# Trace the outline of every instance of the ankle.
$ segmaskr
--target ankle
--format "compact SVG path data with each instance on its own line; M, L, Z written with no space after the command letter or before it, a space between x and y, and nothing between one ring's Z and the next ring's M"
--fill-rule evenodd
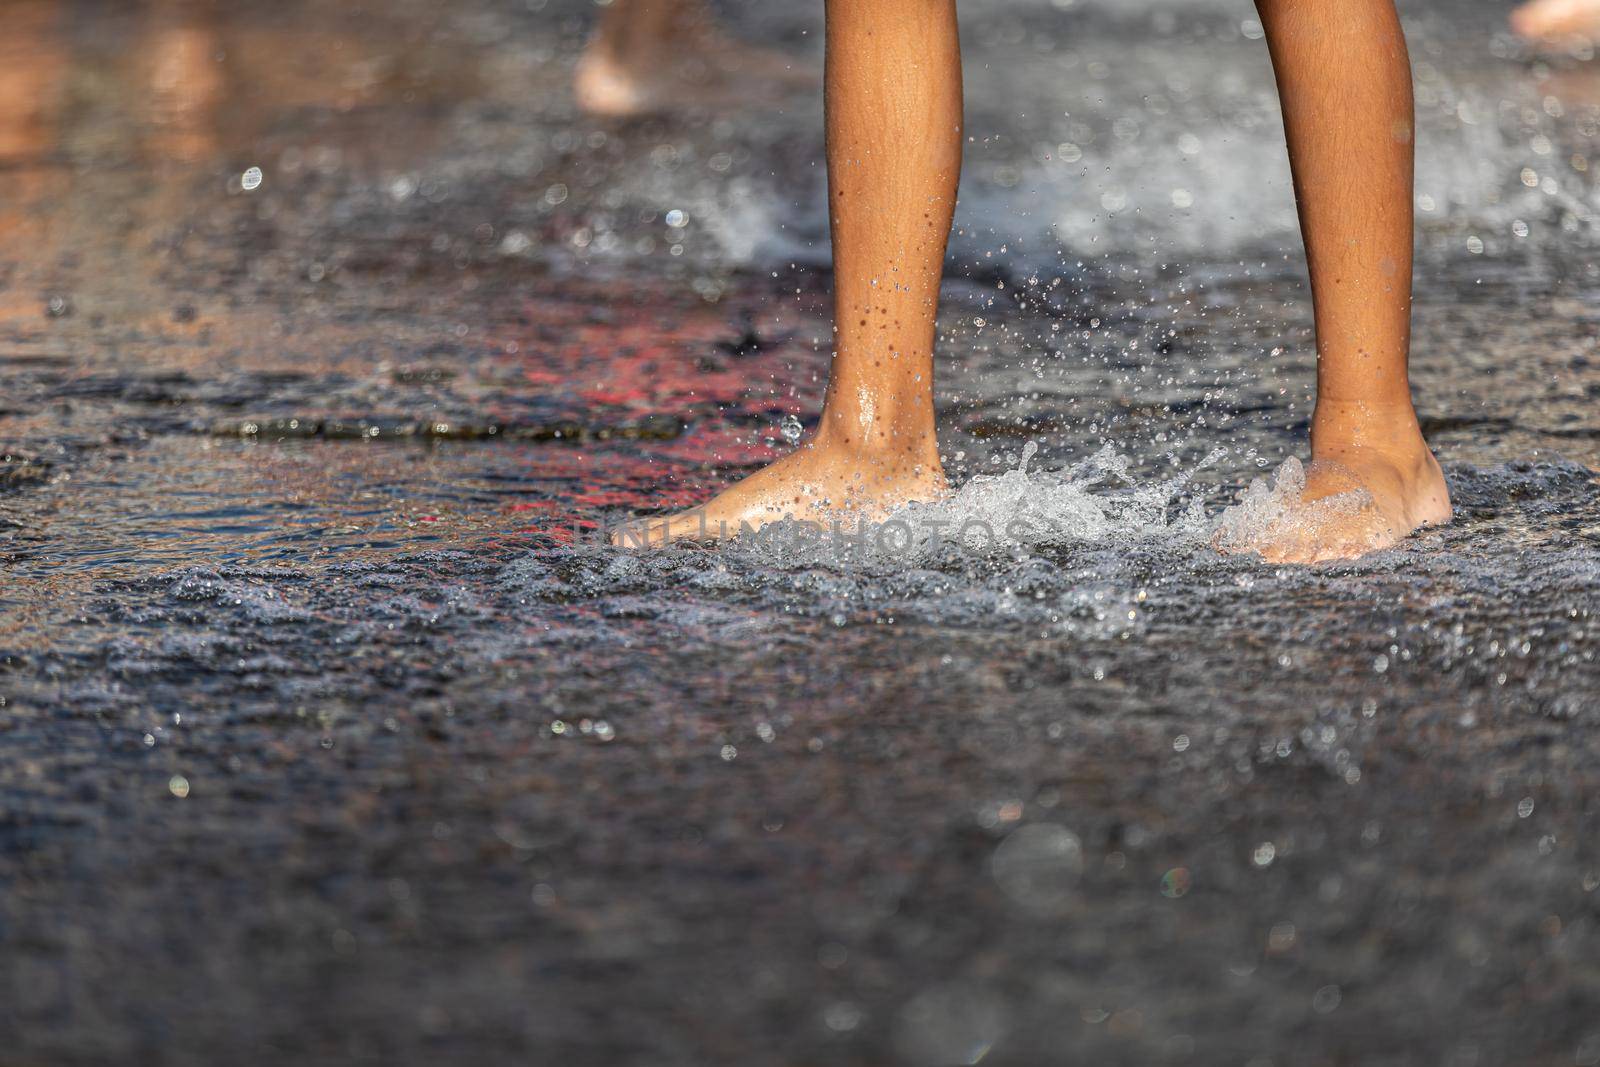
M1337 453L1369 449L1391 454L1428 451L1414 408L1409 399L1393 400L1349 400L1322 398L1317 403L1311 426L1312 458L1332 458Z
M833 404L825 404L814 439L829 449L864 453L891 454L937 454L936 429L931 412L931 398L906 401L892 394L873 394L869 403L855 404L852 398L836 398Z
M856 430L831 426L826 418L808 446L823 454L843 458L856 465L875 468L887 474L915 477L931 473L942 477L942 468L935 435L931 430L901 431L893 428L881 429L870 426Z

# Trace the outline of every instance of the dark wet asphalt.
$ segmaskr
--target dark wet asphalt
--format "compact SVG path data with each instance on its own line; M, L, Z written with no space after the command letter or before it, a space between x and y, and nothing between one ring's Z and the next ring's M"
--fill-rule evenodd
M1273 568L1155 535L831 566L744 550L622 554L592 544L596 524L637 509L687 503L781 450L784 416L813 417L825 369L826 275L816 264L814 99L772 114L599 124L571 113L564 78L589 18L581 4L104 6L20 0L0 41L0 1056L2 1064L492 1063L549 1065L1600 1064L1600 667L1595 205L1586 170L1600 115L1594 67L1531 61L1494 36L1494 6L1408 5L1421 89L1422 262L1415 364L1421 413L1451 477L1459 521L1374 558L1326 569ZM966 477L1004 469L1031 438L1050 468L1114 442L1146 482L1231 448L1197 483L1210 513L1297 447L1308 408L1307 305L1280 180L1241 194L1236 163L1276 160L1249 11L1143 2L1082 12L1071 40L1045 4L966 8L973 114L994 136L974 144L946 311L941 407L952 466ZM808 54L815 11L739 12L736 28ZM1082 193L1034 153L1084 152ZM1176 184L1219 212L1156 217ZM1072 106L1059 125L1033 104L1055 84Z

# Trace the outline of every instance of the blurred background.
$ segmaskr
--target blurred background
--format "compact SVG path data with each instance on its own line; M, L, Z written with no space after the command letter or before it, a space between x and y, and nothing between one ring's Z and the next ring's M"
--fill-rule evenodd
M706 291L727 270L827 261L819 204L820 93L806 91L806 69L820 70L820 5L731 5L721 15L726 34L792 55L797 69L781 100L734 68L718 76L729 99L631 122L586 117L573 106L572 68L604 5L569 0L465 5L446 13L396 6L131 4L103 10L20 0L7 9L4 151L11 211L45 194L64 217L96 204L103 222L139 208L148 226L182 227L201 245L251 219L256 237L315 241L292 266L255 248L251 279L308 274L313 254L333 280L357 257L425 256L401 236L429 224L482 259L515 255L546 268L627 268L645 262L698 279ZM971 136L957 263L1007 248L1006 270L1059 269L1061 257L1280 250L1293 246L1293 216L1268 61L1250 5L1226 0L977 2L962 7ZM1593 121L1588 71L1566 51L1538 58L1504 31L1507 5L1490 0L1444 5L1402 4L1413 43L1420 119L1418 209L1427 235L1445 247L1476 233L1489 256L1544 246L1592 225L1585 158L1570 141ZM204 177L220 180L256 165L272 180L244 204L203 195ZM294 198L296 218L282 218L277 198ZM693 52L692 34L672 51Z

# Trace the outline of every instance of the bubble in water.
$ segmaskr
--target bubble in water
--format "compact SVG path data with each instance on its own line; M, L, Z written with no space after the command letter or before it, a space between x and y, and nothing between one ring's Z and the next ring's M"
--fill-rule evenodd
M859 1024L862 1018L862 1011L853 1004L846 1002L837 1002L828 1006L823 1013L823 1019L826 1026L831 1030L838 1032L844 1032L854 1030Z
M1330 984L1319 988L1313 996L1312 1003L1313 1009L1320 1014L1328 1014L1337 1009L1342 999L1340 986Z
M963 1067L980 1063L1003 1035L1007 1023L1005 1005L997 996L979 987L964 983L953 983L924 990L906 1004L896 1016L894 1031L894 1045L904 1061L928 1067Z
M244 191L253 191L262 184L263 173L260 167L251 165L243 174L241 178L241 185Z
M1002 892L1023 910L1042 915L1059 913L1069 904L1084 866L1081 842L1077 836L1062 826L1051 824L1033 824L1020 827L1005 838L994 852L991 861L991 873Z
M794 414L785 415L780 424L780 433L782 437L788 444L795 445L799 443L803 432L802 424Z

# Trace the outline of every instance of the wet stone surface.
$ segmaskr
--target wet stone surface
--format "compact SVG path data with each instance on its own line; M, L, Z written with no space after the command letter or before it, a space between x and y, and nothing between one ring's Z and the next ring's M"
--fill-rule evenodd
M1600 1064L1600 599L1596 203L1587 164L1600 118L1600 72L1580 59L1532 60L1498 33L1499 5L1406 4L1420 93L1417 396L1456 501L1456 522L1359 562L1307 569L1215 554L1204 531L1248 483L1300 449L1311 404L1310 313L1258 26L1232 4L968 5L969 167L940 333L942 442L958 483L1015 469L1032 442L1026 498L1064 492L1068 470L1109 444L1126 462L1085 494L1106 511L1026 548L988 540L850 557L759 544L635 553L600 546L596 529L627 514L687 505L781 452L821 401L828 334L816 99L765 111L609 122L577 116L565 88L591 13L580 3L71 7L26 0L0 50L0 990L1 1060L24 1063L961 1064ZM736 15L733 31L816 58L816 11Z

